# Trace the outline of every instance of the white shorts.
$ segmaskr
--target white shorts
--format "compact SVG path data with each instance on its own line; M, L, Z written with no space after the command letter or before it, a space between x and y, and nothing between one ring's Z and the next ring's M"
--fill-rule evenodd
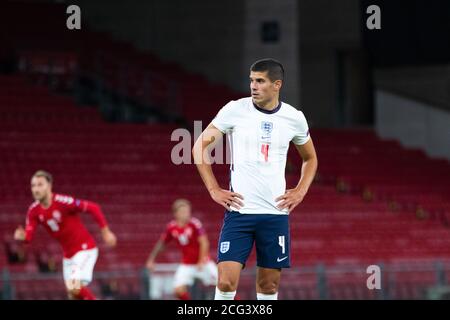
M208 286L212 286L217 284L217 280L218 276L217 265L213 261L209 261L203 265L201 270L198 269L197 265L182 264L178 267L174 277L174 282L173 284L175 288L184 285L189 286L194 284L194 280L197 279L201 280L204 285Z
M93 249L78 251L74 256L69 259L67 258L63 258L63 275L65 283L68 288L76 287L80 285L85 286L89 284L92 280L94 267L97 260L98 254L98 248L93 248Z

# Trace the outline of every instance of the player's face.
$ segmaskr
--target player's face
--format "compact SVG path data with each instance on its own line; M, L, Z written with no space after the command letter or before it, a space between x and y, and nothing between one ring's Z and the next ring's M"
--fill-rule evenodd
M31 191L34 199L38 201L42 201L43 200L50 194L51 190L51 184L43 177L33 177L31 181Z
M183 205L175 212L175 217L176 221L182 224L184 224L188 222L191 216L191 209L189 206Z
M250 71L250 86L253 102L260 106L264 106L274 100L278 98L279 91L281 87L281 80L277 80L273 82L269 79L267 71L262 72L258 72Z

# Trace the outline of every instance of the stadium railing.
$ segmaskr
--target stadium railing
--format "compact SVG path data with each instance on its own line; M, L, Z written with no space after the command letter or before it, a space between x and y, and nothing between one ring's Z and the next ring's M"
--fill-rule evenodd
M386 265L379 263L381 280L379 289L375 288L371 289L366 285L371 274L367 272L367 266L361 265L343 265L327 266L321 265L283 270L279 299L300 300L385 300L422 299L450 299L450 285L447 279L450 274L450 263L446 261L431 261L425 262L411 261L406 262L391 263ZM153 273L143 269L139 270L103 271L95 272L92 288L101 299L158 299L162 300L175 299L173 295L173 277L178 264L158 264ZM11 273L4 267L0 285L1 299L66 299L61 273L44 274L28 273ZM238 296L243 300L255 300L255 268L248 267L242 271L238 292ZM190 289L193 298L199 300L213 298L213 289L205 287L198 281Z

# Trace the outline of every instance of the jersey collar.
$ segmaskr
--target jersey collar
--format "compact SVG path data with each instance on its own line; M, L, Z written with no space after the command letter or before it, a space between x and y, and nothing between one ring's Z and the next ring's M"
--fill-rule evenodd
M263 113L268 114L273 114L279 111L281 107L282 102L280 100L277 107L271 110L267 110L259 107L252 101L252 103L255 109Z

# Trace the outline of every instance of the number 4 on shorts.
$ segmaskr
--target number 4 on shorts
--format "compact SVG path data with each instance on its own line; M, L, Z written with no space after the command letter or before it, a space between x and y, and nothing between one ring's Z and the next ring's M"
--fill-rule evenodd
M285 254L285 236L279 236L279 245L281 246L282 250L282 254Z

